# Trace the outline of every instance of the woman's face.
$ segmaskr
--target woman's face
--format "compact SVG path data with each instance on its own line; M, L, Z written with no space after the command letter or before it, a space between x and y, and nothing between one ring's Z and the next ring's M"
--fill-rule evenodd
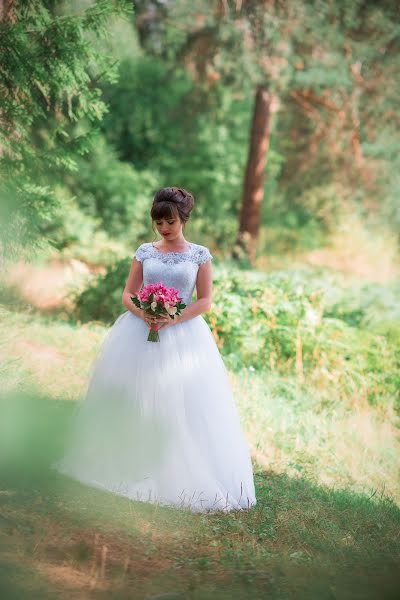
M171 217L167 219L164 218L155 220L155 223L158 231L162 237L166 240L172 240L181 237L182 229L182 224L179 217Z

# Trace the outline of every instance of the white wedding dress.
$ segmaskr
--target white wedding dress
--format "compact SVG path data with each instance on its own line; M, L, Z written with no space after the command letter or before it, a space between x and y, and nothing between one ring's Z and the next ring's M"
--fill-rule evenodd
M160 342L147 341L149 329L144 321L128 310L119 316L107 334L92 369L85 400L78 403L62 458L51 465L58 471L84 483L136 500L189 509L194 512L210 512L248 509L256 504L252 465L248 445L241 428L226 369L210 329L201 315L159 330ZM152 243L143 243L133 256L143 263L143 285L160 281L177 289L186 304L191 304L199 265L213 258L206 246L191 243L189 251L165 253L155 248Z

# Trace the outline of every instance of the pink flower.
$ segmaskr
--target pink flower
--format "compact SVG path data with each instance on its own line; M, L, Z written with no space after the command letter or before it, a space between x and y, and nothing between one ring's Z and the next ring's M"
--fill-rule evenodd
M170 307L182 300L179 295L179 290L171 287L171 288L166 287L161 281L157 283L150 283L143 287L137 295L141 302L145 302L149 300L149 296L153 293L153 301L157 302L161 301L164 306L166 302Z
M172 318L181 314L181 310L186 306L179 295L179 290L172 287L167 287L161 282L147 284L134 296L130 296L132 300L140 309L149 311L149 306L145 308L144 303L148 302L152 293L153 295L150 310L156 313L157 309L162 309L160 312L167 314ZM160 341L158 333L158 327L156 324L150 331L148 337L148 341ZM182 305L178 308L177 304L181 304Z

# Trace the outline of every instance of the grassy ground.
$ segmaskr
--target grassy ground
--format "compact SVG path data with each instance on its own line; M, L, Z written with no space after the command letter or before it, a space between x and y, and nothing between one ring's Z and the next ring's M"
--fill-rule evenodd
M246 370L230 375L243 426L251 447L258 504L246 514L202 515L132 501L81 485L49 470L48 465L59 453L76 401L83 392L90 365L107 330L98 325L77 326L25 312L15 313L5 310L1 312L2 402L0 428L0 529L1 551L0 570L2 598L153 598L224 599L232 598L311 599L396 599L400 593L399 561L400 497L398 475L400 440L395 416L381 414L377 408L355 402L353 408L320 403L316 391L293 380L278 379L269 374Z

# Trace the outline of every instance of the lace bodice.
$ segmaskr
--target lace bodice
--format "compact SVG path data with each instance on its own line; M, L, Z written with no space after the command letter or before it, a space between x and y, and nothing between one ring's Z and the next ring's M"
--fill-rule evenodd
M154 247L152 242L140 244L133 256L139 261L143 263L143 285L162 281L166 286L178 289L184 303L187 305L192 302L192 296L196 281L199 265L204 263L213 258L209 250L204 246L195 243L190 244L190 249L184 252L163 252Z

